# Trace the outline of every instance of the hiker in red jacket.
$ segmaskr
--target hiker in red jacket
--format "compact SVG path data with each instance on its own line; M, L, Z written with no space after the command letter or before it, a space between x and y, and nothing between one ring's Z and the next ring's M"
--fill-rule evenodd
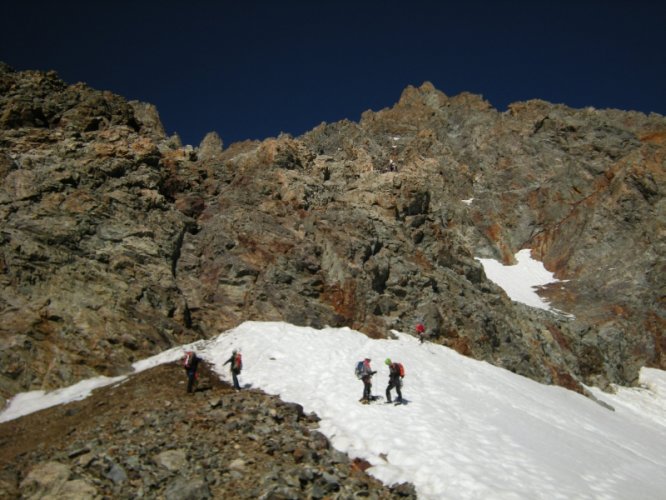
M419 339L420 343L423 343L425 339L425 327L422 322L418 322L416 326L416 332Z
M392 362L390 358L386 358L385 363L389 368L389 382L386 391L386 402L392 402L390 393L391 389L395 388L398 397L396 402L401 403L403 402L402 393L401 394L402 379L404 375L404 370L401 364L396 362Z

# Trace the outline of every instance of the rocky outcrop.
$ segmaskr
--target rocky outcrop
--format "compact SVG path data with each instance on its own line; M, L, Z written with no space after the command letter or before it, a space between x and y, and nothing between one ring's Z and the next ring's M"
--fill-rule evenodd
M517 103L501 113L477 95L446 96L429 85L407 88L394 108L364 113L360 122L325 123L298 138L288 136L224 145L213 132L197 148L183 147L177 137L166 137L154 108L80 85L67 86L52 73L18 72L0 68L0 212L4 222L0 237L0 392L6 396L25 389L63 385L94 373L114 374L127 369L131 361L180 342L212 336L247 319L280 320L308 326L351 326L373 336L385 336L391 328L411 332L417 318L425 321L431 340L543 382L583 391L581 384L633 383L642 364L666 368L663 300L664 250L665 117L613 110L573 109L540 101ZM563 281L542 291L557 308L575 317L539 311L511 302L502 290L487 280L477 257L491 257L510 263L521 248L529 248Z
M30 388L52 388L98 374L115 374L126 371L132 361L177 343L196 339L196 334L186 328L187 306L177 287L174 270L183 236L196 225L191 217L174 208L168 189L169 172L163 165L170 158L175 166L179 154L168 149L156 112L145 105L138 114L137 107L112 94L93 90L83 85L66 86L52 73L15 73L5 69L0 74L0 142L0 216L3 222L0 232L0 339L1 392L4 396Z

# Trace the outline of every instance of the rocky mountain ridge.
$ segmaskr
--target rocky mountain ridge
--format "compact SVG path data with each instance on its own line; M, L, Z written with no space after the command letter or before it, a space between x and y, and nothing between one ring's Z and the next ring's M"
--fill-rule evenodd
M301 137L280 136L227 146L212 132L198 147L182 146L177 136L167 137L154 107L81 85L67 85L53 72L15 72L4 64L0 68L0 315L0 394L5 398L24 390L59 387L96 374L113 375L126 372L132 362L178 344L211 337L246 320L280 320L308 326L349 326L373 336L386 336L392 328L411 333L416 318L425 320L431 340L529 377L584 392L583 384L633 383L642 365L666 368L664 299L666 117L614 110L574 109L541 101L516 103L503 113L475 94L447 96L429 84L407 88L393 108L365 112L359 122L323 123ZM476 257L493 257L509 263L521 248L527 248L563 281L542 291L555 307L574 318L515 304L486 277Z

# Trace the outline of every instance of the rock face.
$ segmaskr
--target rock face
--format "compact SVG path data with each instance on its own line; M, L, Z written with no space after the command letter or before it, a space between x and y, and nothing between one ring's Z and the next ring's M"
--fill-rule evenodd
M3 222L0 232L0 313L2 317L0 357L1 391L4 396L29 388L55 387L99 373L111 374L125 371L133 359L183 341L192 341L196 334L186 328L187 303L178 289L174 273L183 236L196 222L174 207L166 187L169 176L163 165L176 153L169 150L156 112L147 106L135 106L110 93L94 91L81 84L66 86L52 73L13 73L5 67L0 74L0 179L0 216Z
M80 85L66 86L54 73L16 72L0 67L0 305L0 393L5 397L23 390L61 386L95 374L114 374L127 370L131 362L175 344L210 337L245 320L282 320L306 326L349 326L380 337L393 328L411 332L417 318L425 321L431 340L530 377L582 391L582 384L633 383L641 365L666 368L664 293L666 117L613 110L577 110L540 101L516 103L503 113L471 93L448 97L428 84L407 88L393 108L363 114L361 121L324 124L298 138L287 136L230 145L226 150L217 134L209 134L198 148L183 148L177 137L166 137L154 107ZM522 248L530 248L562 282L543 291L556 308L574 315L575 319L513 303L485 275L476 257L493 257L509 264Z

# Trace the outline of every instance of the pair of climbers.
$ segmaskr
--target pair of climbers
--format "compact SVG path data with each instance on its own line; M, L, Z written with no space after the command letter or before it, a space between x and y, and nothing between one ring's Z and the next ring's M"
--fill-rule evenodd
M401 390L402 384L402 380L404 376L404 368L402 364L397 362L392 362L391 358L387 358L384 363L389 369L389 381L386 390L386 403L392 403L391 390L395 388L397 395L396 403L404 403ZM364 386L363 391L363 395L360 401L365 404L377 399L377 397L372 396L371 392L372 384L372 376L377 373L371 369L371 358L365 358L364 360L357 363L356 370L357 377L362 380Z
M389 381L386 390L386 403L392 403L391 390L395 389L398 396L396 402L400 403L404 402L401 391L404 374L404 368L402 364L397 362L392 362L390 358L386 358L385 363L389 369ZM363 381L364 386L363 391L363 395L360 401L366 404L378 398L371 395L372 377L377 372L372 370L370 364L371 361L368 357L363 360L357 363L356 370L357 377ZM427 335L423 321L419 320L416 325L415 329L417 338L421 344L425 341Z
M198 379L197 371L200 360L195 351L187 351L184 356L182 363L187 375L188 380L187 387L187 392L192 393ZM233 384L235 390L240 390L240 386L238 380L238 376L242 369L242 356L240 350L233 350L232 355L223 365L230 364L230 371L232 376Z

